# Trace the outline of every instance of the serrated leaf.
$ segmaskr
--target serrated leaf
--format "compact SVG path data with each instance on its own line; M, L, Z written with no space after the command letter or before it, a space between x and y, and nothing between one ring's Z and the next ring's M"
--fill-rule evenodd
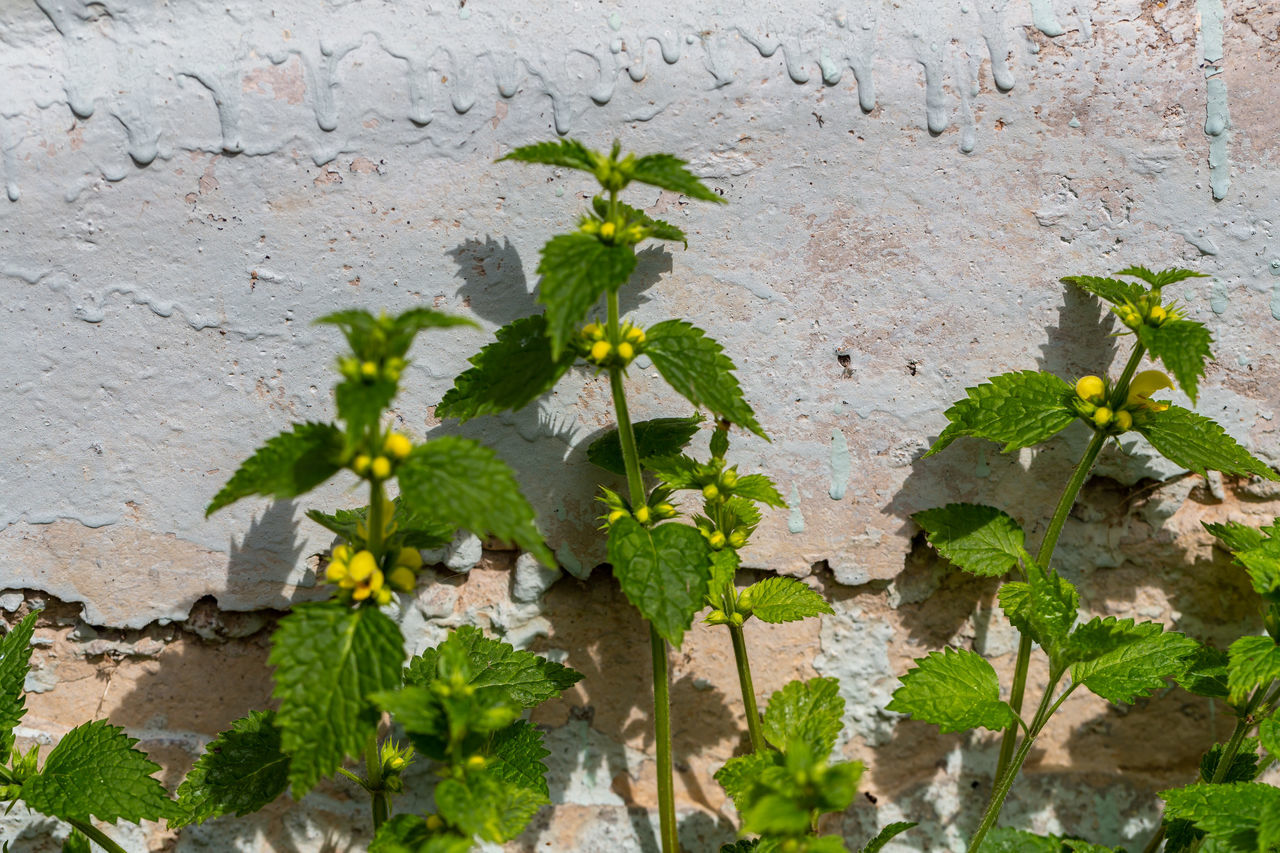
M169 827L180 827L191 823L200 824L209 819L228 814L240 816L259 810L285 792L289 779L289 757L282 752L280 732L274 725L275 711L255 711L233 723L231 729L222 733L207 745L204 752L179 787L177 794L181 815L168 821Z
M126 735L122 729L99 720L77 726L65 735L47 756L39 773L23 782L19 796L31 808L44 814L66 820L88 821L93 817L112 824L121 819L134 823L144 820L156 821L176 816L180 812L160 782L151 775L161 768L134 747L137 740Z
M1025 548L1025 536L1020 526L1011 516L994 507L963 503L956 503L916 513L911 517L924 529L927 539L942 556L961 569L976 575L990 577L1002 576L1023 561L1030 563L1031 559Z
M1280 789L1261 783L1238 782L1231 784L1209 784L1201 783L1159 793L1166 803L1165 820L1176 819L1188 820L1211 837L1225 841L1233 845L1256 849L1260 817L1280 808Z
M346 756L360 755L370 734L375 732L380 716L378 709L364 698L375 692L398 687L404 655L402 635L395 623L375 608L365 607L354 609L335 601L299 603L281 620L274 635L268 662L276 668L273 695L281 701L275 723L280 730L282 750L291 756L289 778L295 797L301 798L321 778L334 772Z
M634 224L638 225L648 230L650 236L657 239L682 242L687 249L687 237L681 229L665 221L651 217L643 211L621 202L616 202L617 210L624 222L624 227ZM600 196L594 196L593 201L593 206L598 216L603 220L608 218L608 202Z
M1191 411L1172 405L1164 411L1144 411L1134 422L1134 428L1147 438L1154 448L1173 463L1204 475L1207 470L1216 470L1229 475L1255 474L1265 479L1278 480L1280 476L1264 463L1253 456L1223 431L1218 424Z
M334 398L339 418L345 422L350 439L366 434L377 425L384 410L388 408L398 391L398 383L384 377L369 380L361 378L343 380L334 387Z
M1177 683L1185 690L1195 695L1217 699L1225 699L1229 696L1228 681L1228 653L1206 645L1201 645L1198 650L1189 656L1187 670L1182 676L1176 678Z
M456 418L463 421L482 415L520 409L551 389L578 358L573 351L563 351L558 358L552 355L546 318L541 314L516 320L495 332L495 340L469 359L473 366L458 376L435 410L440 418Z
M764 771L770 768L781 766L782 759L780 754L771 750L766 750L730 758L714 775L715 780L719 783L739 811L745 810L750 792L759 782Z
M412 513L421 512L480 535L491 535L498 539L514 543L533 554L547 566L556 564L534 523L534 511L519 489L511 469L491 450L472 440L455 436L443 436L415 447L398 469L401 500Z
M1060 281L1073 285L1114 305L1121 305L1135 301L1144 293L1145 289L1132 283L1112 278L1080 275L1063 277Z
M1229 700L1234 705L1241 705L1255 688L1269 685L1280 677L1280 647L1268 636L1248 636L1237 639L1229 648L1228 678Z
M13 730L25 715L25 698L23 689L29 668L32 649L31 642L39 610L34 610L0 639L0 762L7 761L12 750L14 739Z
M1074 392L1063 380L1051 374L1033 371L1023 371L994 376L986 383L966 389L967 399L958 401L944 413L950 423L924 456L935 454L961 436L973 436L1005 444L1003 452L1035 445L1048 439L1074 421L1077 414L1066 404Z
M943 733L960 731L980 727L998 731L1015 721L1015 715L1010 706L999 698L999 681L994 668L981 656L971 651L947 648L915 661L917 666L906 673L887 708L938 726Z
M635 160L630 176L633 180L682 194L692 198L719 203L726 203L724 199L703 185L701 181L685 168L686 162L672 155L660 153L643 156Z
M1031 832L1003 827L997 827L990 831L979 848L979 853L1061 853L1063 843L1059 837L1039 835Z
M280 434L269 440L243 463L228 482L215 496L206 509L206 517L221 508L250 495L261 495L284 499L295 497L311 490L341 470L345 436L335 425L324 423L306 422L294 425L292 431Z
M892 839L917 825L916 822L899 821L890 823L883 828L862 848L861 853L877 853Z
M758 848L759 839L744 839L731 843L722 844L719 853L755 853Z
M512 839L521 833L538 809L550 801L544 794L521 787L514 786L487 772L469 773L462 779L445 779L436 786L434 797L440 814L445 820L465 833L479 837L484 840L501 843Z
M655 455L643 460L643 467L655 476L663 485L672 490L699 488L697 482L699 477L715 472L710 466L703 465L687 455L675 454L671 455Z
M1265 719L1259 724L1258 733L1259 741L1262 748L1276 757L1280 757L1280 721L1273 716Z
M1224 523L1212 523L1202 522L1202 526L1212 535L1217 538L1223 547L1232 552L1248 550L1261 544L1266 538L1263 532L1255 528L1236 522L1229 521Z
M453 631L444 643L457 647L466 657L470 674L468 683L477 688L494 687L503 689L512 702L524 708L530 708L557 695L583 678L581 673L527 651L517 650L509 644L485 637L478 628L463 625ZM432 648L410 660L403 674L406 685L428 686L437 677L440 648Z
M510 160L563 167L594 173L595 167L594 162L601 156L591 151L579 141L571 139L561 139L556 141L542 142L519 147L499 158L497 162Z
M1056 663L1064 666L1067 662L1065 648L1069 634L1077 618L1079 597L1074 585L1052 570L1047 575L1032 561L1028 566L1029 582L1011 582L1001 587L997 594L1002 609L1011 623L1021 631L1030 635Z
M354 355L359 359L377 361L392 357L402 357L407 353L418 333L424 329L476 325L471 320L452 316L424 307L416 307L394 317L376 316L362 309L349 309L331 313L314 320L316 325L334 325L341 329Z
M468 853L474 844L471 838L429 830L425 817L411 814L399 814L392 817L379 828L368 849L368 853Z
M678 647L695 614L703 605L711 573L710 550L706 540L697 529L679 523L669 523L647 528L628 516L615 522L609 530L608 558L625 595L663 638Z
M550 753L544 746L542 734L536 727L525 721L519 721L493 734L488 753L491 762L488 769L500 778L511 784L538 792L549 799L549 789L545 777L547 768L543 761Z
M1095 618L1079 626L1071 633L1066 645L1066 658L1071 662L1091 661L1131 643L1161 634L1164 629L1159 624L1150 622L1137 623L1131 618L1120 619L1113 617Z
M784 508L788 505L770 478L763 474L756 473L739 476L731 492L735 496L776 508Z
M591 308L607 290L615 290L628 280L636 265L634 249L628 245L610 245L587 233L577 231L555 236L544 245L537 271L541 277L538 301L546 307L547 332L550 339L552 358L558 360L565 351L566 344Z
M683 320L667 320L654 325L647 332L645 351L658 371L674 390L694 405L707 408L715 415L767 439L733 374L735 367L717 342L700 329Z
M91 843L88 838L77 829L73 830L64 841L61 847L61 853L92 853Z
M1136 699L1164 686L1167 679L1175 679L1185 673L1189 658L1201 648L1196 641L1175 632L1162 632L1141 636L1089 660L1077 662L1071 668L1073 681L1082 684L1097 695L1112 702L1131 703Z
M638 456L642 464L648 459L675 456L690 442L704 419L702 415L695 413L692 417L676 418L660 418L637 422L633 424ZM622 476L626 475L618 429L611 429L591 443L587 450L587 458L589 462L607 471Z
M841 729L845 703L839 692L839 681L834 678L817 678L806 681L792 681L770 696L763 718L762 732L770 744L780 750L789 752L797 742L806 745L815 759L824 759L830 754Z
M1247 738L1242 741L1224 774L1217 782L1225 784L1252 781L1258 774L1257 740ZM1205 782L1213 782L1226 745L1218 742L1200 759L1200 779Z
M1261 596L1271 602L1280 602L1280 539L1266 539L1257 546L1234 553L1235 558L1245 569L1255 590Z
M795 621L814 616L834 613L831 607L820 594L801 581L790 577L776 576L763 579L747 587L741 595L750 594L751 614L762 621L773 624Z
M1138 327L1137 334L1141 343L1147 347L1153 357L1160 360L1173 375L1178 384L1194 403L1197 397L1199 380L1205 373L1205 360L1211 358L1211 335L1203 324L1188 320L1174 319L1158 327L1143 325Z
M1155 272L1143 266L1131 266L1117 272L1116 275L1123 275L1139 278L1154 287L1158 288L1187 279L1195 277L1207 277L1205 273L1181 268L1170 268Z

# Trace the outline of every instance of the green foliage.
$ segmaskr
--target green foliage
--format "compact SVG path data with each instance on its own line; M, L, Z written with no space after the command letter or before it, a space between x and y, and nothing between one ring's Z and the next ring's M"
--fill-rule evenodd
M1267 538L1263 532L1255 528L1236 522L1229 521L1224 523L1202 523L1205 529L1218 540L1230 552L1249 550L1262 544Z
M497 776L510 784L540 793L549 800L549 788L545 777L547 769L542 760L551 753L544 747L541 733L532 725L524 721L518 721L494 733L488 750L492 760L489 768Z
M1170 406L1167 410L1143 412L1134 422L1134 428L1144 436L1158 452L1174 463L1203 475L1209 470L1216 470L1229 475L1253 474L1265 479L1278 480L1280 476L1238 444L1216 423L1195 413L1177 406Z
M947 648L915 661L917 666L906 673L887 708L938 726L943 733L960 731L980 727L992 730L1001 730L1016 719L1011 707L999 698L999 682L994 668L981 656L971 651Z
M392 503L395 532L387 538L385 544L387 549L406 547L421 549L430 549L442 547L451 541L456 531L456 526L424 513L423 506L412 512L398 496ZM368 525L368 506L352 510L340 509L331 514L312 509L305 512L308 518L336 534L349 543L363 539L358 530L359 525ZM426 513L435 512L435 506L425 507Z
M691 198L718 203L725 203L724 199L707 188L685 168L686 162L672 155L659 153L644 156L635 160L630 176L633 180L685 195Z
M466 853L472 849L473 843L471 838L450 833L431 832L424 817L408 814L400 814L394 816L380 827L368 849L368 853Z
M1028 582L1013 582L1005 584L998 592L998 600L1011 624L1034 639L1056 663L1062 660L1068 636L1077 618L1078 594L1072 584L1055 572L1044 573L1034 561L1028 565Z
M1219 782L1226 784L1252 781L1258 774L1258 756L1256 751L1259 743L1255 740L1247 739L1241 743L1238 751L1232 758ZM1226 745L1220 743L1213 745L1200 760L1200 780L1207 782L1213 782L1223 755L1226 751Z
M537 143L520 147L499 158L498 162L510 160L556 166L590 172L594 172L599 155L589 150L582 143L572 139L561 139L554 141Z
M962 570L981 576L998 577L1019 565L1020 560L1029 563L1033 561L1025 548L1025 539L1022 529L1012 517L993 507L963 503L954 503L946 506L915 513L912 517L925 531L927 539L941 555Z
M1131 266L1117 272L1116 274L1139 278L1154 288L1161 288L1167 285L1195 277L1207 277L1205 273L1182 268L1169 268L1156 272L1142 266Z
M1076 419L1076 413L1068 404L1074 393L1068 384L1052 374L1033 371L1022 371L992 377L988 382L966 389L967 399L957 402L944 413L949 423L925 456L934 455L960 436L971 436L1004 443L1003 452L1034 445L1047 440Z
M61 849L61 853L92 853L91 843L87 837L78 830L73 830L64 841Z
M770 750L765 750L731 758L714 775L715 779L740 811L744 810L747 797L761 775L766 769L777 766L781 763L781 754Z
M532 790L507 784L496 775L484 771L468 773L460 779L452 778L441 781L436 787L434 797L440 816L446 821L468 835L477 836L486 841L503 842L510 840L520 833L538 809L549 801L546 796Z
M735 368L732 361L724 354L720 345L698 328L683 320L667 320L654 325L647 332L646 352L659 372L674 390L694 405L705 407L717 416L767 438L742 394L741 388L732 372Z
M64 736L48 755L40 772L23 781L19 797L31 808L46 815L68 820L89 821L92 817L112 824L121 819L134 823L144 820L156 821L177 816L180 812L159 781L151 776L161 768L133 747L138 741L124 734L123 729L101 721L93 721L74 728Z
M991 831L980 848L979 853L1117 853L1115 849L1078 840L1051 835L1040 835L1027 831L1008 828L998 828ZM1117 852L1123 853L1123 847Z
M878 853L890 841L897 836L919 824L915 822L899 821L889 823L884 827L862 848L861 853Z
M551 389L576 360L577 354L570 350L561 351L558 357L553 355L545 315L536 315L518 319L496 331L495 340L469 359L473 367L459 375L436 409L436 416L464 421L478 416L520 409Z
M1280 721L1273 716L1265 719L1259 724L1258 731L1260 746L1274 756L1280 757Z
M1236 552L1235 556L1237 560L1246 570L1252 585L1259 595L1268 601L1274 603L1280 602L1280 539L1270 538L1251 548Z
M1227 653L1203 644L1187 658L1187 670L1175 679L1180 686L1192 694L1215 699L1225 699L1229 696L1228 683L1228 657Z
M200 824L211 818L228 814L243 815L256 811L272 801L285 791L289 781L289 757L281 751L281 734L274 724L275 711L253 711L246 717L234 722L230 730L222 733L210 743L178 789L178 804L183 814L169 820L169 827L179 827L192 823Z
M1228 679L1229 699L1233 705L1241 705L1255 688L1269 684L1280 678L1280 648L1269 636L1245 636L1233 642L1229 650Z
M628 516L617 521L609 529L608 556L624 594L664 639L678 646L705 598L711 573L710 550L706 540L696 529L685 525L669 523L647 528Z
M1260 783L1238 782L1230 784L1210 784L1200 783L1159 793L1166 803L1165 821L1176 819L1187 820L1211 838L1224 842L1232 848L1253 851L1259 849L1258 838L1261 817L1280 810L1280 789Z
M1160 326L1142 325L1137 330L1138 338L1148 349L1153 357L1159 359L1173 375L1179 385L1194 403L1197 397L1198 382L1205 372L1204 362L1210 357L1211 336L1207 328L1199 322L1176 319L1167 321Z
M795 621L814 616L834 613L831 607L821 595L798 579L780 576L772 576L750 585L740 594L739 609L743 609L749 602L749 613L765 622L774 624Z
M393 318L383 314L376 317L365 310L353 309L336 312L317 319L314 323L333 325L341 329L355 357L363 361L384 361L390 358L404 358L418 333L429 328L443 328L476 325L468 319L448 315L423 307L415 307Z
M666 417L637 422L633 424L633 431L637 446L637 452L642 465L649 459L676 456L690 442L704 420L702 415L696 413L690 417ZM618 429L611 429L591 443L587 450L587 459L593 464L609 472L622 476L626 474Z
M352 609L336 601L297 604L289 615L279 621L268 662L276 667L274 696L281 701L276 720L282 750L291 757L288 777L296 798L308 792L319 779L336 771L345 757L359 754L370 734L375 733L380 711L365 698L374 692L398 687L404 658L403 641L397 625L375 608Z
M244 497L261 495L284 499L292 498L312 490L343 468L344 434L333 424L307 422L294 425L291 432L282 433L269 440L242 464L225 486L218 492L206 509L206 516Z
M1140 285L1112 278L1082 275L1062 277L1062 282L1071 284L1114 305L1122 305L1136 301L1145 291Z
M647 236L658 239L682 242L687 249L687 237L682 230L668 222L651 217L643 211L621 202L614 201L616 216L622 220L622 228L633 225L639 226ZM593 211L601 221L609 219L609 201L598 195L592 198Z
M776 508L786 508L786 502L772 481L764 474L755 473L740 476L732 489L733 495L742 498Z
M25 700L23 689L30 662L31 652L31 642L39 610L30 613L0 640L0 762L7 761L12 750L14 739L13 730L25 715Z
M1119 643L1094 657L1076 662L1071 668L1072 679L1108 701L1120 703L1131 703L1136 699L1164 686L1167 679L1177 679L1186 672L1189 659L1199 652L1200 646L1196 641L1175 632L1166 632L1156 623L1141 623L1112 633L1107 640L1101 640L1102 630L1092 635L1095 651L1109 642Z
M624 244L607 244L591 234L580 231L553 237L543 248L537 270L541 277L538 301L546 307L546 321L553 359L559 360L568 342L589 311L606 291L615 290L628 280L636 265L636 257L632 247Z
M411 512L431 515L450 524L516 544L535 555L546 565L554 565L554 559L534 524L534 511L522 494L510 469L493 451L472 440L454 436L445 436L414 447L398 470L402 501Z
M838 694L839 684L836 678L817 678L803 682L794 680L770 696L763 718L763 734L770 744L784 752L791 751L798 742L804 744L815 759L825 759L831 752L840 731L845 702Z

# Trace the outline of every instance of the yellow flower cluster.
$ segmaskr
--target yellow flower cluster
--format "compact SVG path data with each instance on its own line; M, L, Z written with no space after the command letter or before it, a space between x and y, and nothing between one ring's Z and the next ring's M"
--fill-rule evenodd
M375 480L385 480L390 477L396 464L406 458L413 449L412 441L405 435L390 430L384 440L381 453L373 456L367 453L358 454L352 459L351 468L357 475Z
M417 571L422 565L421 555L415 548L399 548L393 564L385 575L372 552L365 550L354 551L346 544L334 547L325 575L327 581L338 585L341 590L348 591L352 600L356 602L371 600L380 606L390 602L393 588L403 592L411 591L416 585Z
M642 352L646 337L644 330L628 323L623 323L616 341L609 338L607 330L597 323L591 323L583 327L580 333L580 346L585 358L589 361L602 367L626 367Z
M339 371L346 378L350 380L361 380L368 383L375 382L382 379L393 382L398 382L404 369L408 363L405 359L398 357L388 358L381 362L370 360L361 360L350 355L339 360Z
M1135 412L1151 411L1157 412L1166 410L1169 406L1167 402L1152 401L1149 396L1159 390L1174 387L1172 382L1166 374L1158 370L1147 370L1137 374L1130 383L1125 402L1122 407L1114 409L1107 405L1109 391L1106 382L1100 377L1092 375L1085 376L1078 380L1075 386L1076 398L1075 406L1080 415L1091 421L1095 428L1114 433L1123 433L1133 427Z

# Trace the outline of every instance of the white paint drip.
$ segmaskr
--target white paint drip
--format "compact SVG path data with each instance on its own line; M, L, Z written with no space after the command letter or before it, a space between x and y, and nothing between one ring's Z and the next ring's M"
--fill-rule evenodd
M830 477L829 496L834 500L840 500L844 498L852 471L851 455L849 450L848 443L843 431L837 429L833 431L830 453Z

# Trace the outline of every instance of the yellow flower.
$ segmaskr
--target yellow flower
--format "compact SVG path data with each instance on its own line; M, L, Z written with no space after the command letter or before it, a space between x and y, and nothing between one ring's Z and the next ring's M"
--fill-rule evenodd
M623 333L624 339L634 344L638 344L644 342L646 336L644 331L637 327L628 324Z
M390 573L388 580L390 585L403 592L407 592L411 591L415 588L417 579L416 575L410 568L403 566L396 566Z
M612 350L611 344L607 341L602 340L594 343L591 348L590 353L590 358L597 363L602 362L607 358Z
M378 603L382 604L390 600L390 590L385 590L383 573L378 569L374 569L371 575L363 582L358 582L352 593L353 600L361 601L373 596Z
M1169 408L1169 403L1150 400L1150 395L1162 389L1174 387L1173 383L1164 372L1157 370L1146 370L1137 374L1130 384L1126 404L1130 408L1143 408L1153 411L1163 411Z
M600 227L599 231L600 237L607 241L610 240L614 237L616 230L616 225L612 222L604 222Z
M1113 413L1110 408L1103 406L1099 406L1095 411L1093 415L1093 420L1096 426L1100 428L1105 427L1112 421Z
M369 579L378 570L376 561L371 551L363 550L354 555L349 562L349 577L357 583L362 583Z
M651 512L648 506L640 506L634 513L636 520L643 524L647 524L651 519Z
M411 569L416 569L422 566L423 562L421 554L416 548L403 547L398 550L396 561L396 565L405 567Z
M1133 421L1132 416L1128 410L1120 410L1115 413L1114 424L1121 432L1128 431L1132 426Z
M598 341L604 338L604 332L600 325L596 323L590 323L583 327L582 332L583 336L594 341Z
M620 358L628 362L634 357L634 348L630 343L623 341L617 345L617 351Z
M403 459L408 456L412 449L413 445L409 438L402 434L395 432L389 432L384 441L383 448L388 455L397 459Z
M380 480L386 479L390 476L391 470L391 461L384 456L378 456L372 460L370 467L370 472L373 478Z
M622 518L627 516L629 514L624 510L618 509L609 513L607 520L608 524L613 524Z
M361 375L366 379L372 380L376 378L378 374L378 366L376 362L370 361L364 361L360 366Z
M364 476L368 470L372 460L370 456L366 454L359 454L353 459L352 466L353 470L360 476Z
M1075 386L1075 391L1080 398L1088 402L1098 404L1102 403L1106 390L1104 381L1096 375L1087 375L1078 380Z

